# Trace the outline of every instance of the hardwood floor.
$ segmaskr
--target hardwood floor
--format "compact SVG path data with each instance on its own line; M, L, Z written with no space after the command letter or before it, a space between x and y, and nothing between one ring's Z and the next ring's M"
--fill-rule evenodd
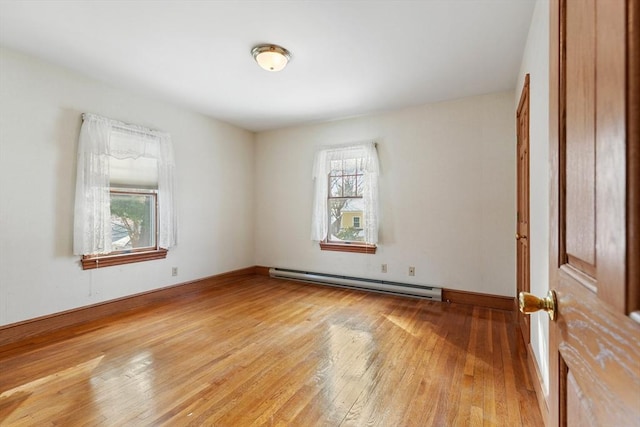
M523 351L519 351L512 312L435 302L252 276L212 287L205 292L190 294L168 304L158 303L141 310L81 325L0 349L0 426L145 426L149 425L238 426L267 425L284 426L477 426L482 425L529 426L543 425Z

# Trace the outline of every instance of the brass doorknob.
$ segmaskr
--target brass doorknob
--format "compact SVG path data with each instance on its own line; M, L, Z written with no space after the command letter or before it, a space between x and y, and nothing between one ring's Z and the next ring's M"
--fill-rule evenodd
M546 297L541 299L527 292L519 292L519 309L523 314L528 314L542 310L547 312L551 320L555 320L557 316L557 300L555 291L551 290L550 289Z
M516 240L525 239L526 241L527 237L528 236L521 235L518 233L516 233L515 236Z

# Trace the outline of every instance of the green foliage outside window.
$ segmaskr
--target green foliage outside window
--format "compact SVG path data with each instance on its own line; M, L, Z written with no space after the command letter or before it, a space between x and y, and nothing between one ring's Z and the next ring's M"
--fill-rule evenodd
M362 237L358 235L361 231L361 229L357 229L353 227L347 227L349 228L340 229L335 236L344 241L357 241L362 240Z
M154 227L152 217L152 209L153 197L145 194L140 195L130 194L112 194L111 201L111 205L112 225L124 228L129 238L129 242L122 248L136 248L153 246L153 231Z

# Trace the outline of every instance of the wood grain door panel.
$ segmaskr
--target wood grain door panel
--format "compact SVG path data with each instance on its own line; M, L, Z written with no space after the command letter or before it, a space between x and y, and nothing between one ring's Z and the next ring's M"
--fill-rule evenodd
M594 275L596 262L595 245L595 53L595 0L581 0L578 2L568 1L566 7L566 92L572 96L566 96L566 134L565 155L566 163L565 174L566 222L565 245L569 263L588 274Z
M629 59L639 56L638 44L630 41L638 35L637 4L634 0L553 0L551 4L550 35L550 155L551 164L550 215L550 288L556 290L558 313L556 321L550 323L549 361L550 365L550 424L563 426L640 425L640 326L629 318L628 313L638 305L638 279L632 276L638 255L637 245L630 244L629 228L638 223L637 212L628 202L637 199L638 185L628 178L628 172L637 169L637 159L630 155L638 141L629 130L629 122L638 119L633 113L638 97L629 94L637 74L630 72Z

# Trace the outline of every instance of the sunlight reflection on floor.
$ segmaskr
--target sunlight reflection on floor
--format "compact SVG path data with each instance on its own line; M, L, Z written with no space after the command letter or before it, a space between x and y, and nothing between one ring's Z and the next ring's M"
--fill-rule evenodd
M21 407L26 406L37 405L37 400L47 403L38 414L44 421L49 414L59 414L75 403L73 399L66 400L60 397L64 394L61 390L67 387L71 383L88 383L93 376L93 372L105 356L101 355L85 362L40 378L2 392L0 396L0 421L10 423L12 419L20 419L24 417L20 412ZM44 393L38 391L43 390L56 390L55 397L52 392Z

